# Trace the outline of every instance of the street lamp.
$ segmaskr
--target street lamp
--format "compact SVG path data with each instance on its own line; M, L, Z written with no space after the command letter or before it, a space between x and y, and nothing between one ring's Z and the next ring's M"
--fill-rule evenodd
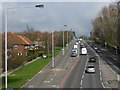
M64 28L63 31L63 56L65 54L64 47ZM65 28L67 25L64 25Z
M63 56L64 54L64 28L63 30Z
M54 32L52 27L52 68L54 68Z
M5 86L6 90L8 86L7 75L8 67L7 69L8 65L7 67L7 57L8 59L7 50L7 33L8 29L7 31L8 25L7 18L8 14L7 11L11 9L13 9L20 8L20 7L14 7L10 8L5 8ZM42 4L40 5L35 5L35 7L43 8L45 6ZM26 8L25 6L21 8ZM27 7L28 8L32 8L31 7Z

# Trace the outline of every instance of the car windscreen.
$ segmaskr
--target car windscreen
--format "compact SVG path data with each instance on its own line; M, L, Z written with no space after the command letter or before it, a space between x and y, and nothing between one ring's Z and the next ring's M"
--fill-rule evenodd
M94 68L94 66L87 66L87 68Z

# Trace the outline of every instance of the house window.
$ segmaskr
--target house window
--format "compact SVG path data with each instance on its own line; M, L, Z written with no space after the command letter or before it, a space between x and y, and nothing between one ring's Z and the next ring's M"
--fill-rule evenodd
M26 49L31 47L29 46L25 46Z
M13 46L15 47L13 48L18 49L18 46L16 45Z
M21 53L20 51L18 54L19 56L23 54Z

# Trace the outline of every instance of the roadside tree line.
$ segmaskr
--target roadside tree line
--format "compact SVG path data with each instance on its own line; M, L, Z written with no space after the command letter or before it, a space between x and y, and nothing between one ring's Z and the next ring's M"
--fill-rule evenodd
M114 48L118 50L120 50L120 42L119 37L120 39L120 33L119 28L120 22L119 18L120 20L120 9L119 11L120 7L119 8L118 3L113 3L108 6L103 7L96 18L92 21L93 25L93 28L91 38L95 40L97 42L105 46L108 46Z
M20 56L15 53L11 51L8 51L8 57L9 57L8 60L8 71L14 69L15 69L21 66L24 66L24 64L38 57L42 57L42 55L46 55L48 58L48 56L51 57L52 55L52 33L48 32L44 32L32 31L29 32L29 30L25 32L16 33L24 36L32 42L35 43L36 41L37 45L37 49L36 50L28 51L27 56L25 55ZM62 49L63 43L63 31L55 31L54 33L53 31L54 37L54 47L55 47L54 49L60 48L61 47ZM73 31L69 31L65 30L64 33L64 43L66 46L68 40L69 43L73 38L75 32ZM4 72L5 66L4 66L5 64L5 41L3 36L2 41L2 68ZM8 39L8 50L11 48L12 48L10 44L11 43ZM68 37L67 39L67 35L68 33Z

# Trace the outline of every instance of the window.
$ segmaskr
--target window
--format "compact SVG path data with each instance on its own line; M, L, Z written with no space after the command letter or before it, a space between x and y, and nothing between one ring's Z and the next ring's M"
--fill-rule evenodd
M19 56L23 54L21 53L20 51L18 54Z
M17 49L18 49L18 45L14 45L14 48Z

